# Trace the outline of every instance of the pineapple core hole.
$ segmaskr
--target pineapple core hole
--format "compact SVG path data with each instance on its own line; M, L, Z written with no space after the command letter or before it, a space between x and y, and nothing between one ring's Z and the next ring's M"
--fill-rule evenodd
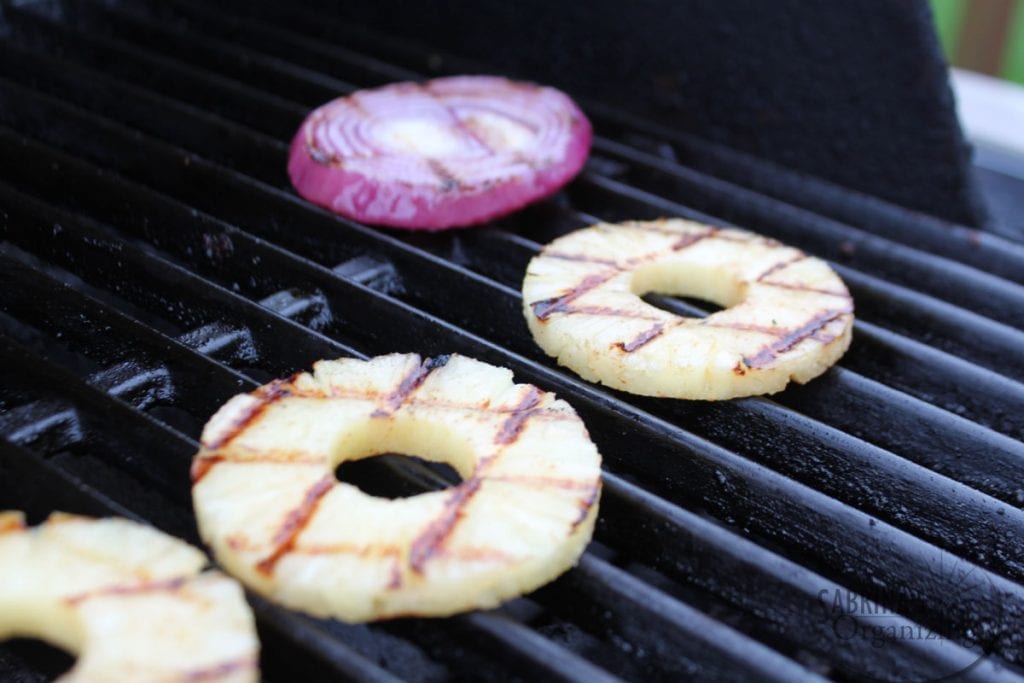
M355 486L369 495L390 499L410 497L432 490L438 490L457 485L473 473L476 467L476 459L473 447L457 427L433 420L391 415L377 417L346 431L334 447L335 476L338 480ZM424 466L428 472L416 467L408 467L401 461L410 459Z
M71 669L75 662L75 657L66 651L60 648L40 640L25 638L14 638L3 642L4 649L14 656L15 661L22 660L30 663L32 667L43 674L43 680L53 680Z
M406 498L421 494L428 490L439 490L458 484L462 480L454 468L445 463L431 462L415 456L389 453L346 461L336 468L335 475L338 480L355 486L368 495L390 499ZM403 474L403 460L410 460L429 469L437 477L411 479Z
M701 318L725 308L714 302L694 297L678 296L672 296L652 293L648 293L641 297L644 302L659 309L679 316Z
M689 317L700 317L739 304L746 296L745 285L740 281L731 277L721 268L694 266L681 267L677 264L656 262L638 267L632 274L631 290L649 305L674 314Z

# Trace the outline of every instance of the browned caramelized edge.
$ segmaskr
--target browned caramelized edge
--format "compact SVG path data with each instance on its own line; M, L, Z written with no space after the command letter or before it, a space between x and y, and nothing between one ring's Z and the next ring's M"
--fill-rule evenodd
M156 592L176 592L192 577L175 577L175 578L139 583L116 584L104 587L70 596L64 599L67 604L76 605L94 598L116 596L135 595Z
M13 514L8 516L0 517L0 534L23 531L27 528L25 521L24 516L19 514Z

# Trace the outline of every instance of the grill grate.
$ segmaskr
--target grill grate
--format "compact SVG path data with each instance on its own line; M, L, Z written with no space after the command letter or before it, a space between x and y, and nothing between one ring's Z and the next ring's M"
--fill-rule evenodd
M848 193L638 121L600 104L589 106L597 133L594 159L563 195L483 229L441 236L398 235L352 224L302 202L288 189L284 169L287 140L310 107L347 90L456 66L452 60L290 8L263 3L105 2L5 5L0 23L0 310L1 406L0 503L41 513L55 507L138 517L196 543L186 474L201 424L226 397L324 358L416 350L427 355L458 351L502 366L572 402L606 459L605 493L595 542L576 571L501 610L438 621L403 620L361 627L313 620L253 598L264 642L266 678L407 680L554 678L565 680L854 677L949 673L991 652L973 672L980 677L1016 679L1024 662L1024 423L1024 246ZM854 292L858 312L855 343L839 367L810 385L773 397L709 404L640 399L578 381L539 353L522 324L518 288L526 263L544 241L594 220L665 215L707 216L752 228L830 259ZM837 594L886 606L891 624L979 644L972 650L944 641L905 638L878 646L835 629L826 614ZM419 488L438 485L432 470L403 459L375 464L376 476L400 477ZM46 668L30 650L0 645L0 664L27 678ZM701 311L679 300L656 296L657 304L692 315ZM858 613L847 623L871 627L873 615Z

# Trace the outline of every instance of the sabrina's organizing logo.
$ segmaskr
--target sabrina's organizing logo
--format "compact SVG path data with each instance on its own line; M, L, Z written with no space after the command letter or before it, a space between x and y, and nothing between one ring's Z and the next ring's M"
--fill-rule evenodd
M908 683L920 683L952 678L978 665L999 635L995 627L1000 620L1001 597L987 574L970 563L941 552L936 561L918 576L907 576L907 585L927 585L931 593L940 595L939 604L902 592L885 604L873 601L853 591L836 586L822 587L817 596L822 612L822 627L828 630L828 639L847 649L845 663L859 675L872 679ZM993 617L980 624L973 623L980 613ZM917 615L922 621L911 620L908 615Z

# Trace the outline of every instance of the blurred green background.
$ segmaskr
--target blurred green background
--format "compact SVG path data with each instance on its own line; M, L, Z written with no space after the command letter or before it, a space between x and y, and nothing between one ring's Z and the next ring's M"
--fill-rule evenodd
M939 36L950 65L999 77L1024 85L1024 0L930 0Z

